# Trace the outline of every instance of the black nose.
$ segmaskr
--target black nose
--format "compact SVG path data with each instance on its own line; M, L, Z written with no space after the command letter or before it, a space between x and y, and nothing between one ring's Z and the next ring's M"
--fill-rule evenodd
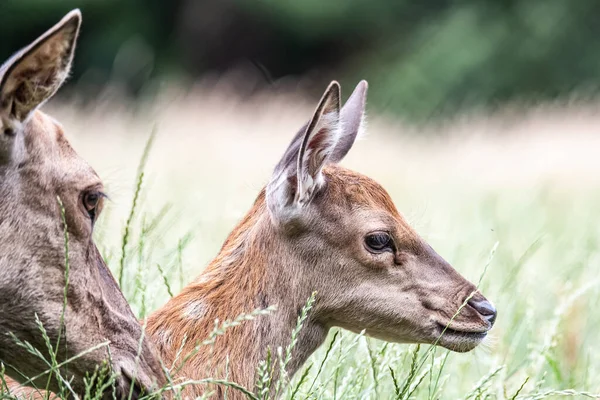
M472 299L468 301L468 305L469 305L473 308L487 320L493 325L496 319L497 311L495 307L488 301L484 299L480 300Z

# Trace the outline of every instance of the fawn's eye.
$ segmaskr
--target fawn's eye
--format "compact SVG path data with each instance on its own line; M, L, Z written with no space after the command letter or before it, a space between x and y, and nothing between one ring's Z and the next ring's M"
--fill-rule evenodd
M99 204L103 194L99 192L92 191L84 193L82 200L83 201L83 205L93 223L95 221L98 211Z
M385 232L375 232L368 234L365 238L365 244L368 250L374 253L380 253L386 251L393 251L393 242L389 234Z

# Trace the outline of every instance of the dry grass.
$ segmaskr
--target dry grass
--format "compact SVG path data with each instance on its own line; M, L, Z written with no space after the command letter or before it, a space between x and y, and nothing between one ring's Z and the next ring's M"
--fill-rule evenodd
M553 106L523 111L514 110L491 116L469 116L435 127L413 128L371 112L367 137L355 146L344 164L376 179L387 188L398 205L430 243L463 274L476 281L494 244L499 241L497 252L483 281L482 291L496 304L500 315L489 342L470 354L450 354L438 349L437 358L423 367L432 371L412 394L416 398L486 397L511 398L529 377L520 394L529 397L554 396L552 389L576 389L561 395L572 395L583 391L600 393L600 351L596 342L600 324L599 304L600 238L600 162L599 107ZM228 88L198 88L186 95L173 91L135 111L104 102L85 110L56 102L46 109L63 124L75 149L92 164L106 182L111 199L97 236L112 268L117 268L123 227L129 213L137 165L149 133L156 124L159 133L147 167L147 181L133 231L132 250L127 261L126 281L138 279L153 296L146 298L137 285L125 284L126 294L139 314L156 308L169 296L155 264L162 265L174 291L179 290L177 244L191 231L193 238L181 253L185 281L191 280L217 251L228 232L249 207L292 136L312 112L314 102L285 95L263 95L244 100L229 94ZM403 345L388 346L343 332L310 393L299 398L392 398L395 392L389 366L401 382L409 371L414 347ZM156 231L146 237L139 233L166 204L172 205ZM311 361L315 373L325 350L321 350ZM439 392L431 391L440 367ZM375 357L368 363L367 342Z

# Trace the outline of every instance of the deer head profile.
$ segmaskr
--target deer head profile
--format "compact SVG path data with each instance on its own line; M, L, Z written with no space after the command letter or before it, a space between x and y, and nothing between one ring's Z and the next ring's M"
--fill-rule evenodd
M55 392L68 383L76 395L84 390L84 377L104 362L108 362L113 371L118 374L117 389L121 396L129 395L130 389L136 398L141 391L148 392L155 383L163 380L159 362L134 315L99 253L92 239L93 228L102 209L104 198L102 182L92 168L71 148L59 123L37 109L57 91L69 73L81 21L80 11L74 10L31 44L17 53L0 68L0 360L6 367L7 374L18 381L45 388L50 375L49 388ZM58 380L55 373L48 374L50 355L36 319L41 322L56 353L57 363L63 364L60 371L65 381ZM46 361L18 345L14 337L21 341L27 341L42 353ZM66 223L68 240L63 232Z
M340 162L352 147L363 123L368 83L362 81L342 108L339 83L330 84L310 120L296 135L278 163L267 185L260 193L251 209L228 237L217 256L198 278L149 318L148 328L167 364L175 361L175 354L193 353L195 345L205 339L213 329L215 319L233 318L245 311L273 304L279 305L277 313L232 329L216 340L213 351L195 353L180 369L182 378L197 379L226 371L228 379L252 388L257 363L265 357L266 350L287 346L302 306L314 291L319 294L300 335L287 373L292 374L325 339L330 328L339 327L389 341L407 343L435 343L454 351L465 352L474 349L485 337L496 319L496 310L474 285L460 275L419 236L398 211L386 190L373 179L340 166ZM199 395L205 388L188 388L190 395ZM381 160L382 164L396 160Z

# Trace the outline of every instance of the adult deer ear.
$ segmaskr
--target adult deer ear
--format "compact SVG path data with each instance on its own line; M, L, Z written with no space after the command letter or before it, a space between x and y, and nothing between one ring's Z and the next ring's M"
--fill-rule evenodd
M320 101L310 121L296 136L277 165L270 181L267 186L267 203L272 216L276 219L285 219L310 202L313 196L323 184L322 170L335 148L341 135L340 112L340 85L335 81L330 84Z
M79 10L73 10L65 16L62 20L27 47L18 52L0 68L0 109L3 117L3 128L11 133L15 127L4 127L11 122L18 124L24 122L36 108L40 106L54 94L68 76L73 58L74 50L82 18Z

